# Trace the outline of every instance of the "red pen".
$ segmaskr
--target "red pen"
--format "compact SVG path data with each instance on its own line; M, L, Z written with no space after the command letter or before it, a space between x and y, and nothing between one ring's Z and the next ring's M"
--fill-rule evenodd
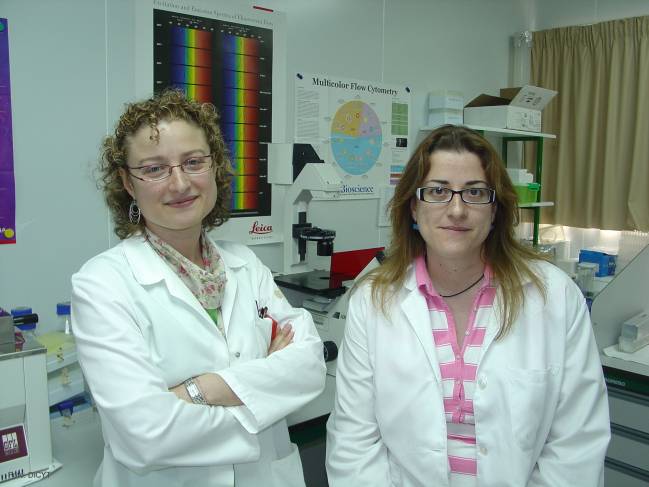
M270 317L270 316L266 316L272 320L272 326L271 337L271 341L275 338L277 333L278 325L277 321Z
M269 318L272 322L271 337L271 341L276 337L278 328L278 324L277 321L268 314L268 308L266 307L261 307L263 308L258 308L258 313L260 318Z
M272 322L271 337L271 341L276 337L278 328L278 324L276 320L269 315L266 308L263 309L264 313L264 318L269 318Z

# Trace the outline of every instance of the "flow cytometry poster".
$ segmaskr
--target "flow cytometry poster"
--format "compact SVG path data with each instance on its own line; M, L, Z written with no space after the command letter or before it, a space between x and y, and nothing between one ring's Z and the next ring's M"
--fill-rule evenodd
M154 84L156 92L169 86L182 89L190 99L215 104L221 116L220 125L230 156L233 168L231 212L232 217L268 216L271 212L271 188L267 181L267 143L272 141L272 91L273 34L271 29L222 20L157 9L154 9Z
M337 169L343 181L342 197L378 196L380 187L397 183L408 156L408 129L410 98L409 87L304 73L297 73L295 84L295 142L317 144L320 154Z
M15 220L15 186L13 166L13 147L10 84L8 28L7 19L0 17L0 244L16 243Z

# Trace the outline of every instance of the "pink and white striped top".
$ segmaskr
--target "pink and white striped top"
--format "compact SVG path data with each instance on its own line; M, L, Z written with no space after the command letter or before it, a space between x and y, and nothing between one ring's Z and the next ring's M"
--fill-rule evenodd
M478 364L480 359L487 323L488 316L492 309L496 294L496 288L492 282L492 273L490 268L486 265L483 283L477 294L468 319L468 323L462 349L458 345L454 318L447 304L434 288L427 270L425 256L420 256L414 260L417 284L426 299L431 321L432 332L441 373L444 405L447 424L447 446L449 458L450 481L452 486L470 486L477 485L476 480L477 469L475 429L473 402Z

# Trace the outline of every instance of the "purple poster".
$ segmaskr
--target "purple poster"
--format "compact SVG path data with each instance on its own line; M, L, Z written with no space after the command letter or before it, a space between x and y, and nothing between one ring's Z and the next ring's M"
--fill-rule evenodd
M12 122L11 111L9 59L8 26L7 19L0 18L0 244L16 243L15 220L15 192L13 166Z

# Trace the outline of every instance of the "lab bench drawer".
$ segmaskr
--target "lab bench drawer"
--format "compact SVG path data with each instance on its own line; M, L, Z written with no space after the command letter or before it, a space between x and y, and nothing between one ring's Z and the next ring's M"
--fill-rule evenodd
M607 453L607 458L618 461L635 468L646 474L649 480L649 434L611 423L611 439Z
M609 396L610 422L619 425L649 434L649 397L632 392L620 391L609 387L608 397Z

